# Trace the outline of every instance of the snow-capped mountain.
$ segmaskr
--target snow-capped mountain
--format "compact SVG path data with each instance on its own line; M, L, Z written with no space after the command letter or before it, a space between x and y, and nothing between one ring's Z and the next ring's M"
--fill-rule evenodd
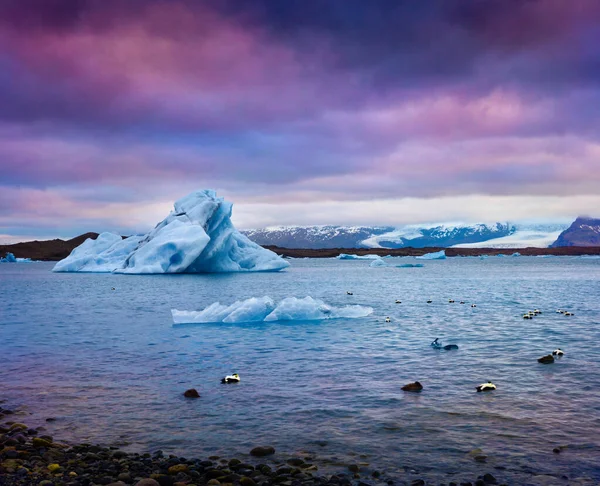
M578 217L571 225L571 226L561 233L558 236L555 242L551 245L552 247L571 246L600 246L600 219L595 219L584 217Z
M361 242L375 235L392 231L394 227L330 226L281 226L242 231L248 238L260 245L273 245L285 248L319 249L326 248L355 248L365 246Z
M398 248L411 247L415 248L432 247L488 247L503 248L548 247L569 224L514 224L506 223L476 224L450 223L422 225L408 225L399 227L359 226L348 227L342 226L287 226L243 231L250 239L261 245L274 245L287 248L317 249L322 248Z

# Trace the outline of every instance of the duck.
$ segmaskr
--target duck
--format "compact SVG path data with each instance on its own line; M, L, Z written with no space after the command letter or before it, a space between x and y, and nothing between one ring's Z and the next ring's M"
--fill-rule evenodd
M473 308L477 307L477 305L475 304L471 304L472 309Z
M401 304L401 301L400 300L396 300L395 303L397 304Z
M432 303L432 300L430 299L426 301L428 302L426 303Z
M536 309L532 312L537 315L538 315L542 313L543 312L538 309Z
M561 309L557 309L556 312L557 313L564 314L565 312L565 311Z
M386 317L385 320L386 324L387 323L391 322L391 318L390 317Z
M552 354L550 354L537 359L537 361L542 364L549 364L554 363L555 360Z
M461 302L459 303L464 305L466 303L463 301L459 301Z
M496 385L494 385L491 381L487 381L489 382L480 385L476 387L477 392L484 392L496 390Z
M564 314L566 316L570 316L574 315L574 313L567 311L565 311Z
M111 289L112 291L116 290L115 287L112 287Z
M451 303L455 303L455 300L453 299L449 299L449 301L447 302Z
M454 350L459 349L458 345L454 344L449 344L444 346L440 340L439 342L439 338L436 338L430 345L435 349Z
M423 387L421 383L418 381L413 382L415 383L410 383L401 387L401 390L409 392L418 392L422 391Z
M238 383L240 382L240 378L238 374L236 373L231 374L233 375L229 375L223 378L222 377L221 383L227 384L232 383Z
M532 319L532 316L528 313L527 313L523 315L523 319Z
M349 295L353 295L353 292L349 291L347 291L346 294Z
M558 348L552 352L553 357L554 356L561 357L564 355L564 351L563 351L559 348Z

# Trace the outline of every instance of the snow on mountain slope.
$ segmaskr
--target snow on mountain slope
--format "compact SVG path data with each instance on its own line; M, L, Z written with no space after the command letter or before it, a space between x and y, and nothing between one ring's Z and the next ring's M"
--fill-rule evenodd
M416 248L431 247L448 247L458 244L479 242L510 235L516 229L509 223L476 224L454 223L445 223L441 224L421 225L407 225L382 234L372 236L362 241L362 246L373 248L393 248L412 247Z
M514 233L506 236L475 243L465 243L454 245L457 248L525 248L529 247L544 248L550 247L551 245L569 224L550 224L542 225L516 225L516 229Z
M548 247L568 225L560 223L544 224L514 224L506 222L484 224L447 223L420 225L408 225L399 227L359 226L346 227L342 226L313 226L305 227L299 226L277 227L244 231L243 233L258 244L294 248L318 249L323 248L398 248L411 247L415 248L432 247L494 247L498 248L541 247Z

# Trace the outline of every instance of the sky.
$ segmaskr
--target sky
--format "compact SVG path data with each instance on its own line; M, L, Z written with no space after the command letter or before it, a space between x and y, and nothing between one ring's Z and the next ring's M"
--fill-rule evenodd
M600 217L600 4L599 0L218 0L0 0L0 242L75 236L88 231L115 231L127 234L148 230L168 214L174 200L196 189L210 188L234 203L233 221L240 229L292 224L395 225L449 221L569 221L581 214Z

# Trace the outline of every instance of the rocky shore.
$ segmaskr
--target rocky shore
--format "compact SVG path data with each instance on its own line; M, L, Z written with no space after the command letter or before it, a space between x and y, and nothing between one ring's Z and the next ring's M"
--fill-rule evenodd
M383 472L364 467L359 464L351 464L335 474L320 474L318 466L311 462L314 458L308 456L279 459L274 448L270 446L259 446L249 451L252 461L212 456L205 458L188 458L164 454L161 450L150 453L131 453L123 451L116 447L106 447L84 443L74 445L57 442L47 434L45 426L31 428L17 420L20 416L9 409L0 407L0 486L30 485L45 486L124 486L128 485L145 486L191 486L195 485L261 486L275 485L284 486L347 486L402 485L417 486L435 484L414 476L407 480L389 477ZM440 483L449 486L482 486L500 483L490 472L470 481Z

